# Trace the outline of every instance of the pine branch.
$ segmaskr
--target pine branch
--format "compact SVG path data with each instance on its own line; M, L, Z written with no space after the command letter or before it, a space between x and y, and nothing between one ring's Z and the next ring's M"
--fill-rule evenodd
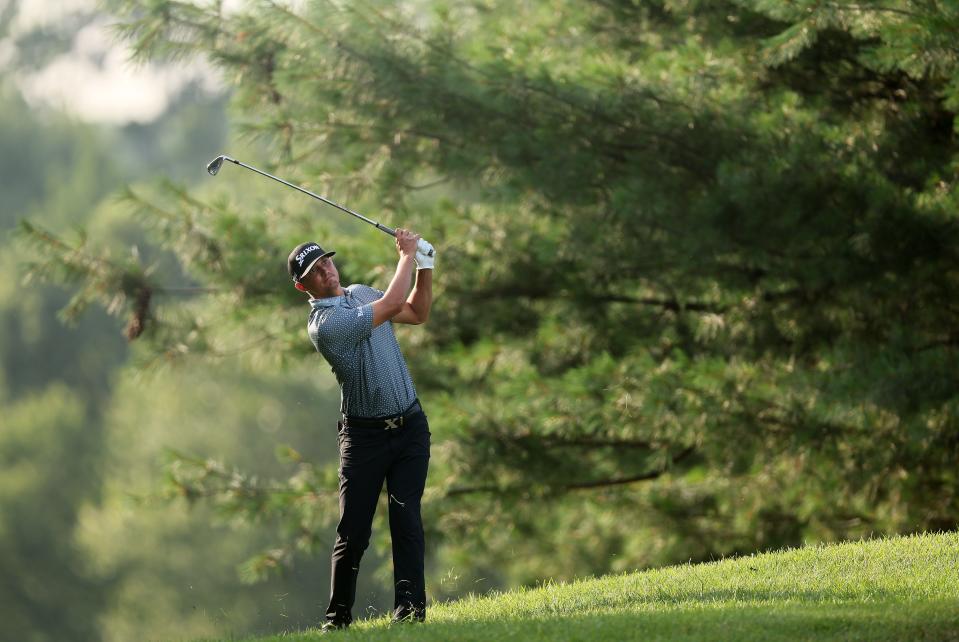
M826 4L831 8L841 10L865 13L869 12L876 13L889 13L901 15L917 19L924 18L924 15L906 10L901 8L884 6L872 6L861 4L852 3L846 4L832 2Z
M62 316L68 320L76 319L93 301L99 300L109 314L119 315L128 302L132 301L129 319L124 333L130 341L140 337L150 315L149 306L154 289L141 266L133 264L120 265L110 260L103 254L93 254L84 249L85 237L75 246L68 243L51 232L23 219L20 223L19 235L42 250L38 254L43 258L32 262L27 278L39 277L65 285L77 283L81 286L61 312Z
M560 494L578 490L592 490L602 488L626 485L642 481L648 481L658 478L667 473L677 464L689 457L696 450L695 446L690 446L670 459L669 465L659 469L624 477L616 477L604 479L555 485L549 488L556 493ZM521 495L528 491L528 487L519 485L506 487L490 484L447 489L444 497L453 497L471 494Z
M689 153L691 158L698 158L699 154L673 137L668 136L650 128L641 128L637 129L636 125L628 125L613 118L599 107L598 103L586 104L534 80L527 76L509 76L507 82L503 82L483 68L469 63L458 56L453 48L448 46L441 46L434 40L421 33L416 27L391 18L368 3L362 3L364 8L357 15L364 19L367 12L376 15L381 22L389 23L393 31L400 31L428 48L441 59L452 63L485 79L491 88L513 94L514 88L519 87L527 93L535 93L580 113L592 121L597 120L603 121L614 128L618 128L623 135L630 130L637 131L653 137L660 137ZM682 102L666 100L647 89L641 93L642 97L651 100L661 107L682 108L692 114L694 109ZM367 20L369 27L374 30L379 25ZM616 88L617 93L621 94L623 88ZM518 96L522 101L524 96Z
M317 134L323 134L340 129L352 129L358 131L383 133L435 141L454 148L464 149L468 146L462 141L455 141L447 136L441 134L408 127L397 129L393 123L384 124L347 122L338 119L319 124L305 126L297 125L298 133Z
M641 481L646 481L657 478L668 472L670 468L685 459L695 451L695 447L691 446L672 458L670 466L666 468L636 475L635 476L609 479L578 483L571 484L566 486L566 490L588 490L605 487L625 485Z
M475 300L506 299L523 298L533 300L562 300L585 301L592 303L625 303L652 306L676 312L687 310L697 312L709 312L720 314L728 311L729 307L695 301L681 302L676 299L665 299L653 297L635 297L611 293L571 293L545 289L520 288L513 286L504 286L500 288L488 288L483 290L469 291L452 287L447 290L450 294L466 297Z
M668 447L668 443L634 439L608 439L585 437L579 437L571 438L548 435L525 434L509 438L510 441L523 442L532 442L547 447L566 448L566 447L595 449L604 448L654 450L658 450Z

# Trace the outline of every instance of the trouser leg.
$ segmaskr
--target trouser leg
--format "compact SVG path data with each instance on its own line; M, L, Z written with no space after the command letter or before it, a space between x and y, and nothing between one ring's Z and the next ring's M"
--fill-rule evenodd
M425 415L421 415L417 420L408 422L401 433L394 438L400 443L387 474L387 486L389 498L389 517L392 545L395 589L394 618L424 619L426 603L424 573L425 542L421 513L421 502L426 480L429 460L430 436Z
M336 532L336 538L332 554L331 577L331 598L326 614L327 621L348 625L352 620L352 608L355 601L356 583L361 559L369 543L373 518L378 498L382 488L389 457L388 445L385 436L375 431L367 431L340 426L339 434L340 458L339 483L339 497L340 517Z

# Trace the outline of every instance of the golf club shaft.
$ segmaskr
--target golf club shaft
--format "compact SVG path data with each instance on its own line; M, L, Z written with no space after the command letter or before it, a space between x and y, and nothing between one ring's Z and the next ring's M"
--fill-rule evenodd
M224 160L230 161L236 164L295 189L353 216L363 221L392 236L396 236L395 230L378 222L372 220L348 208L342 206L322 196L305 189L280 178L239 161L230 157L224 157Z

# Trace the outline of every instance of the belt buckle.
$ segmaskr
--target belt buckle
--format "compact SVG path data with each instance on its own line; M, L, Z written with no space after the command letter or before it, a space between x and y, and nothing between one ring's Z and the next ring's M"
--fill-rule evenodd
M385 419L385 430L397 429L403 426L404 422L404 418L401 414L401 416L392 418Z

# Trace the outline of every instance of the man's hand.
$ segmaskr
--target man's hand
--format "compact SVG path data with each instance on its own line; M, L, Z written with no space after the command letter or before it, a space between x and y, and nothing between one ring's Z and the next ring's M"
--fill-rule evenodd
M434 269L435 251L433 256L428 256L417 251L414 258L417 266L417 270L430 270Z
M417 246L420 236L402 228L397 228L395 231L396 235L395 240L397 249L401 257L414 257L417 251Z
M417 265L417 270L426 269L434 269L435 251L432 245L423 239L419 239L417 247L417 251L414 258Z

